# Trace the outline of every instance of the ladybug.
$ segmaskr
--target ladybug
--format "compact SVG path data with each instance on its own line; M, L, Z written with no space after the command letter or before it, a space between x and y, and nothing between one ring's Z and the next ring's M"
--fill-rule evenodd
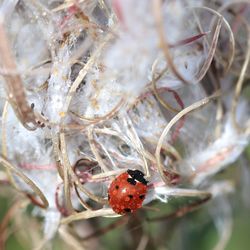
M130 170L130 169L116 177L112 182L108 190L108 197L109 203L111 207L117 214L121 214L132 213L141 207L147 193L148 187L147 185L148 181L144 177L144 173L138 170Z

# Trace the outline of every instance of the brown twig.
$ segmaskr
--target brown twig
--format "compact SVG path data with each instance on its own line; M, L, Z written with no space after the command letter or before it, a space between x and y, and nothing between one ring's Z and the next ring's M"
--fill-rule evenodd
M28 103L23 85L22 80L19 74L4 75L5 81L5 86L8 97L8 99L21 122L27 129L32 130L36 129L37 125L36 116L34 112ZM0 50L2 67L6 70L10 70L12 72L17 72L15 60L12 54L11 49L9 45L9 41L6 34L3 21L0 19ZM30 123L34 125L31 128Z

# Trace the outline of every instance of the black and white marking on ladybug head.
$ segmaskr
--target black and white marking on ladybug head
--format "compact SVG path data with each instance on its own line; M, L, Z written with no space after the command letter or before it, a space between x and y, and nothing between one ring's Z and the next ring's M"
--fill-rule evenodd
M129 184L130 183L132 185L136 185L136 180L132 178L128 178L127 180Z
M132 179L140 182L145 185L147 185L148 181L144 178L144 173L139 170L132 170L128 169L127 172L131 177ZM131 179L130 181L132 182Z

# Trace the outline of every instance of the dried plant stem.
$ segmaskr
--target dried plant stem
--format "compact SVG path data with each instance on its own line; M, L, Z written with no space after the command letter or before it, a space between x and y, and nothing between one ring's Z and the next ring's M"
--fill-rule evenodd
M242 17L241 19L243 23L246 27L247 35L248 39L247 40L247 47L246 56L241 70L240 75L236 84L235 91L232 103L231 112L232 121L234 126L238 131L242 131L242 129L240 125L238 123L236 117L236 112L237 106L242 89L245 77L246 71L247 71L250 59L250 27L246 20L245 21Z
M131 144L129 140L121 133L117 131L107 128L94 128L94 131L97 133L105 134L119 137L119 139L124 140L124 142L130 145ZM169 144L165 145L167 146L163 145L162 147L166 152L172 156L177 160L181 160L181 157L177 150L171 145ZM145 149L143 149L144 155L146 158L154 164L156 164L156 160L154 155L149 152ZM93 179L100 178L102 178L110 176L107 172L107 176L106 174L100 174L92 176ZM151 144L155 144L157 143L147 138L144 139ZM121 173L122 170L118 170L120 171L112 171L114 172L113 176L114 175Z
M82 116L73 112L70 112L79 118L80 120L85 121L90 121L88 124L84 125L74 125L76 124L71 125L71 124L63 126L63 128L65 128L78 129L83 130L87 128L92 125L94 125L98 123L100 123L112 118L112 117L116 115L121 108L125 103L124 99L122 97L121 99L115 107L110 111L106 114L105 115L93 118L89 118L89 117Z
M86 75L88 71L93 65L94 64L96 59L99 57L102 50L105 46L107 43L112 37L111 35L107 35L104 39L104 42L97 48L89 59L88 61L80 71L77 77L71 86L67 96L66 99L65 104L63 109L66 114L67 112L69 107L72 99L76 90L79 86Z
M192 203L185 206L183 206L175 211L167 215L151 218L148 219L149 222L155 222L160 221L173 219L177 218L182 217L186 214L192 212L196 210L202 205L211 199L212 195L211 194L207 192L203 192L200 196L197 192L197 198L200 197L204 197L200 199L200 200L192 202ZM180 196L184 196L186 195L182 195Z
M228 217L226 221L225 220L225 225L223 227L222 232L220 229L220 236L218 241L216 245L213 249L214 250L224 250L226 248L227 244L229 241L232 234L233 228L233 223L232 218Z
M194 7L191 9L201 9L206 10L212 13L222 20L229 33L230 40L229 40L231 47L231 53L229 53L230 56L226 66L223 74L226 75L229 71L231 67L235 57L235 40L234 35L229 23L228 22L220 13L222 11L216 11L208 7L202 6L204 7ZM223 64L223 63L215 51L213 52L212 49L212 44L210 50L211 54L214 53L213 54L218 61ZM203 30L197 17L196 16L195 12L194 15L196 17L196 21L200 30L200 32L203 32ZM205 36L205 40L208 45L208 43L207 38ZM215 21L212 21L211 23L212 27ZM214 37L213 40L215 40L215 37L216 33L214 33ZM217 28L218 26L218 21L216 26ZM208 63L205 64L209 65ZM218 42L218 37L217 40ZM210 55L209 58L211 57ZM217 45L217 42L216 43Z
M159 41L165 57L169 67L171 70L176 76L176 77L184 83L188 83L188 81L187 80L183 78L183 76L179 73L174 64L173 59L170 53L170 48L168 43L165 38L164 23L162 12L162 0L154 0L153 3L153 9L156 26L159 37Z
M60 161L60 156L59 141L59 137L57 133L52 133L51 138L52 143L53 147L54 157L55 157L56 165L58 173L62 179L64 179L64 175L63 171L64 171Z
M25 92L22 81L20 75L5 75L5 85L9 101L13 108L17 113L17 115L22 123L27 129L32 130L36 129L37 126L35 113L34 112L29 105L27 101ZM1 61L3 68L9 70L13 71L17 71L15 61L11 52L11 48L10 48L8 39L4 28L4 24L2 20L0 20L0 47ZM30 127L29 123L33 123L33 127Z
M64 1L66 2L57 7L51 10L54 12L57 12L68 8L73 6L75 3L75 1ZM79 4L87 0L77 0L77 4Z
M222 128L223 111L223 104L221 98L218 98L217 102L216 119L215 136L216 140L217 139L221 136ZM219 88L218 90L220 90Z
M66 204L61 205L59 199L60 193L59 195L60 189L60 188L63 184L63 182L61 182L61 183L57 185L55 195L55 204L57 208L58 211L63 215L68 215L68 212L64 205Z
M69 175L72 179L70 180L76 184L79 189L91 199L101 204L107 204L107 200L97 196L89 192L81 183L79 179L73 170L68 159L66 147L65 135L66 134L62 133L60 135L60 141L61 151L64 156L63 157L64 161L63 164L66 169L67 167L67 171Z
M228 69L228 71L230 67L229 66L231 66L235 58L235 41L233 31L227 21L226 23L225 23L229 31L230 35L230 40L232 48L232 55L228 64ZM241 4L246 3L244 4L249 4L249 0L242 0L238 1L231 1L221 6L218 10L219 13L221 13L227 9L232 5L237 4ZM239 19L243 20L243 17L241 16L239 16ZM248 30L248 24L246 21L245 23ZM247 75L247 71L245 74ZM249 37L248 40L249 42ZM233 70L232 72L234 72ZM225 73L227 73L226 71ZM248 33L249 35L249 32ZM248 76L249 78L249 75Z
M4 167L18 176L34 191L36 195L38 195L43 203L43 208L47 208L49 204L46 198L43 193L32 180L25 175L18 169L16 168L10 163L5 159L2 157L0 157L0 165Z
M93 208L87 204L86 200L85 202L84 200L81 196L81 194L80 194L76 184L74 182L74 188L77 196L81 205L87 210L93 210Z
M112 17L111 12L108 6L107 7L107 2L106 4L105 0L100 0L98 1L102 9L104 9L104 11L105 11L108 18L111 18Z
M197 109L202 107L207 104L213 99L217 97L218 97L218 92L213 95L209 97L203 99L191 105L184 109L175 116L168 124L163 131L160 137L156 148L155 155L157 162L157 167L159 172L161 176L163 181L168 185L168 181L164 173L164 168L162 165L160 155L161 149L164 142L165 138L174 124L184 116L189 113Z
M106 234L108 232L124 225L127 224L128 220L129 220L129 216L124 216L120 218L114 222L105 227L98 229L96 231L89 235L84 237L84 238L80 240L85 241L86 241L92 238L99 237L102 235Z
M8 224L10 221L15 215L17 210L20 209L21 203L21 201L20 200L16 200L18 201L14 202L2 219L0 225L0 248L2 249L1 247L5 246L6 236L6 232Z
M142 143L135 129L129 116L123 116L122 119L124 123L127 130L127 133L132 143L134 144L135 148L141 156L144 164L143 163L145 177L147 178L151 176L150 175L149 169L145 155L145 151Z
M92 180L96 180L101 179L108 178L119 175L121 173L125 171L122 169L118 170L110 171L109 172L98 174L92 176Z
M214 34L210 48L209 53L208 51L208 56L205 62L199 72L197 76L197 82L200 82L203 78L207 72L209 68L214 57L215 52L218 41L219 36L221 28L223 18L220 16L216 26Z
M2 125L1 129L2 129L1 133L2 141L2 155L6 160L8 157L7 140L7 134L6 121L7 117L8 109L9 104L8 101L6 101L3 109L2 116ZM8 179L13 186L13 188L14 186L17 190L18 188L13 177L11 172L10 169L7 168L6 171L8 178Z
M157 64L158 61L156 60L153 65L152 68L152 83L153 91L156 97L162 105L163 107L172 112L177 113L181 110L176 109L173 107L168 103L164 100L163 100L159 94L157 89L156 82L155 72Z
M66 244L76 250L84 250L87 248L84 248L82 244L72 235L68 232L68 228L64 225L61 225L59 229L59 234Z
M61 222L63 224L67 224L72 222L75 221L86 219L95 218L93 217L107 216L118 215L110 208L103 208L98 210L92 211L86 210L88 211L81 212L62 219Z
M36 242L36 246L31 250L43 250L48 242L49 240L46 238L44 238L37 243Z
M99 142L98 143L103 151L106 155L110 162L112 166L111 170L112 169L117 169L115 170L119 169L113 159L108 151L108 149L102 144L104 143Z
M143 234L140 241L138 246L137 246L136 250L145 250L149 241L149 236L147 234Z
M162 145L162 148L165 152L166 150L166 153L170 155L178 161L182 160L182 158L180 154L174 146L166 142L165 145ZM158 142L156 141L151 140L147 139L147 142L148 140L151 144L156 145L157 145Z
M90 126L87 130L87 135L90 147L95 157L98 162L100 167L101 167L104 172L108 172L109 170L109 169L105 164L97 149L95 145L95 141L93 135L93 126Z
M64 192L66 201L66 207L69 213L74 213L74 209L71 200L71 184L72 184L69 176L68 169L72 167L71 166L68 159L66 150L65 137L63 133L61 133L60 136L60 141L62 157L63 167Z

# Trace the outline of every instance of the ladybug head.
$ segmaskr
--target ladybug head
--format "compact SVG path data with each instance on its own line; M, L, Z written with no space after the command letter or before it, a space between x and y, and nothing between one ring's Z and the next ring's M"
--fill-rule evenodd
M132 170L128 169L127 172L131 177L133 180L136 180L140 182L145 185L147 185L148 181L144 178L144 173L139 170Z

